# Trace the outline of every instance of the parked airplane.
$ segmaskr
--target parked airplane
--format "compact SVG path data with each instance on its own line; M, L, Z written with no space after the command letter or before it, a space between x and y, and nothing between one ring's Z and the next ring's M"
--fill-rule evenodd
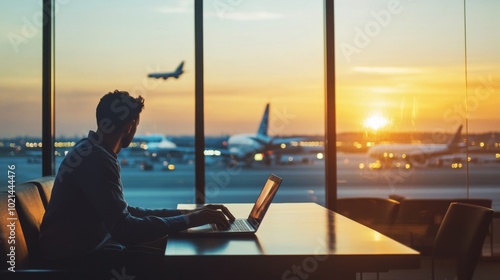
M376 145L367 152L369 156L376 159L381 163L383 167L388 167L392 166L393 162L401 161L405 161L413 166L427 166L432 159L445 155L456 153L460 151L460 148L464 148L464 143L461 143L461 134L462 126L461 124L452 139L446 144L386 144Z
M205 154L205 160L207 164L215 164L215 162L222 162L229 165L236 164L249 166L255 161L261 161L267 164L271 164L276 155L276 162L289 164L292 163L310 161L309 157L314 156L319 152L323 152L323 146L319 147L311 144L321 142L314 138L302 137L274 138L268 135L269 118L270 104L266 104L263 116L256 133L249 133L232 135L225 139L217 139L211 143L206 141ZM177 145L172 141L168 140L164 135L155 134L151 135L139 135L135 137L131 145L128 153L138 155L146 155L152 161L160 161L165 159L170 162L186 162L190 160L194 160L194 147L190 146L188 141L187 145ZM286 157L284 163L277 157Z
M178 66L174 72L166 72L152 73L148 74L148 77L157 79L161 78L165 80L168 78L173 77L177 79L178 79L180 75L184 73L183 69L184 63L184 61L182 61L179 66Z
M258 129L255 134L248 133L244 134L238 134L230 136L227 142L228 152L230 156L234 159L239 162L243 162L247 165L251 164L254 160L256 154L265 152L267 147L272 144L272 138L268 135L269 115L269 110L270 104L268 103L265 108L263 116Z
M318 139L310 139L306 137L275 138L268 135L270 103L267 103L260 123L256 133L237 134L230 136L227 142L227 151L231 159L239 164L250 165L255 161L261 161L267 164L271 164L274 160L279 163L310 162L309 156L316 157L317 153L323 153L323 146L319 147L317 145L313 147L310 142L319 143ZM287 155L285 161L280 158ZM288 155L290 153L293 155Z

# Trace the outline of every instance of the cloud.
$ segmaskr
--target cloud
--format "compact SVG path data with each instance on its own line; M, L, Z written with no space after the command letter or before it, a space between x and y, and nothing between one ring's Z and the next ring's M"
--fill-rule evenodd
M408 74L419 73L422 71L416 68L402 67L353 67L351 71L364 73L385 74Z
M193 1L185 0L179 0L181 1L176 1L177 3L173 5L163 6L157 9L158 12L166 14L185 14L192 13L194 12L194 8Z
M269 20L273 20L281 18L285 17L283 16L285 15L277 13L262 11L255 11L253 12L229 12L223 15L224 19L234 20L239 21L252 21Z
M284 17L284 15L279 13L264 11L240 11L236 8L232 7L231 9L223 10L219 10L215 12L209 12L205 11L205 17L218 17L222 19L232 20L237 21L253 21L272 20L279 19ZM167 5L154 9L158 12L166 14L185 14L194 13L194 8L193 1L185 0L179 0L169 5Z

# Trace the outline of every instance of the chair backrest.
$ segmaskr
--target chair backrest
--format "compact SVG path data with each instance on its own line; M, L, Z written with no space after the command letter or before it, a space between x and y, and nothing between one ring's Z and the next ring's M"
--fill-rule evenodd
M25 238L23 234L23 230L17 214L16 212L12 210L16 203L16 200L8 200L12 199L7 192L3 191L0 194L0 270L4 271L15 265L15 270L29 266L29 258L28 249Z
M484 241L489 229L493 213L493 209L471 204L454 202L450 204L445 216L440 226L434 242L433 253L433 257L448 257L457 260L457 280L472 279L477 262L480 256Z
M400 202L400 207L396 219L396 223L401 224L406 224L439 225L444 217L445 214L451 201L452 200L446 199L405 199Z
M34 184L38 187L41 197L43 203L46 209L50 200L54 182L55 178L55 176L43 176L45 177L38 178L28 182Z
M16 186L16 207L23 230L30 257L31 262L35 261L40 259L39 239L40 227L45 212L45 208L41 199L40 193L36 185L31 183L23 183Z
M399 202L391 199L371 197L356 197L352 198L341 198L337 199L337 213L338 213L365 225L368 226L379 224L385 224L389 225L393 223L397 213L398 212Z

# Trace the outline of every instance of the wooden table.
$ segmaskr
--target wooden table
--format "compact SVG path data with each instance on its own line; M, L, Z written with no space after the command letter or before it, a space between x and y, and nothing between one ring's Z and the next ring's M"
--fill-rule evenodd
M275 203L270 206L267 214L255 236L246 238L218 237L200 237L170 236L165 251L165 260L176 268L184 279L294 279L355 279L355 272L364 272L387 271L393 269L418 269L420 265L420 253L401 244L367 227L314 203ZM236 217L248 217L252 204L225 204ZM178 205L178 209L192 209L195 205Z

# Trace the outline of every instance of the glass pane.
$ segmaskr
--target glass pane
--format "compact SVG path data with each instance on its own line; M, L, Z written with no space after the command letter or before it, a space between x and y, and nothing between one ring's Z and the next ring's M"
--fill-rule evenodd
M129 148L121 151L118 156L122 163L122 178L126 200L132 205L147 207L175 207L177 203L190 203L194 201L194 168L188 153L184 158L178 151L194 147L191 140L194 133L194 65L193 6L191 1L170 1L150 0L124 2L119 5L114 1L73 1L64 6L57 15L56 36L56 112L57 142L60 162L66 151L79 139L86 136L89 130L96 130L95 109L102 95L117 89L127 91L133 96L142 95L145 99L145 108L141 115L140 123L135 139ZM173 72L183 60L185 73L177 78L157 79L147 76L153 73ZM188 136L188 140L178 136Z
M465 109L462 105L465 95L463 5L455 1L383 1L336 1L337 130L339 197L353 197L366 196L387 198L393 194L409 198L465 198L467 181L465 148L466 128Z
M42 75L42 30L43 16L40 1L28 0L21 1L0 1L0 94L2 98L0 105L0 160L3 170L7 170L7 165L15 165L16 182L21 182L42 176L41 159L41 149Z
M500 27L500 20L495 12L500 8L499 2L483 0L481 1L467 1L467 10L468 82L468 92L466 100L469 119L469 151L470 197L486 197L492 199L494 210L500 211L500 191L498 187L500 180L500 175L498 171L500 160L500 135L499 131L500 123L497 110L500 100L498 80L500 76L499 63L500 65L500 55L497 50L500 46L500 37L491 34L491 30Z
M222 5L208 5L204 6L205 24L205 131L207 138L219 138L212 150L207 142L208 154L206 158L206 193L208 202L254 202L271 171L284 179L274 201L313 201L324 205L324 163L322 159L324 127L323 46L323 1L297 1L213 1ZM267 125L261 125L263 119L269 118ZM269 103L269 113L264 114Z

